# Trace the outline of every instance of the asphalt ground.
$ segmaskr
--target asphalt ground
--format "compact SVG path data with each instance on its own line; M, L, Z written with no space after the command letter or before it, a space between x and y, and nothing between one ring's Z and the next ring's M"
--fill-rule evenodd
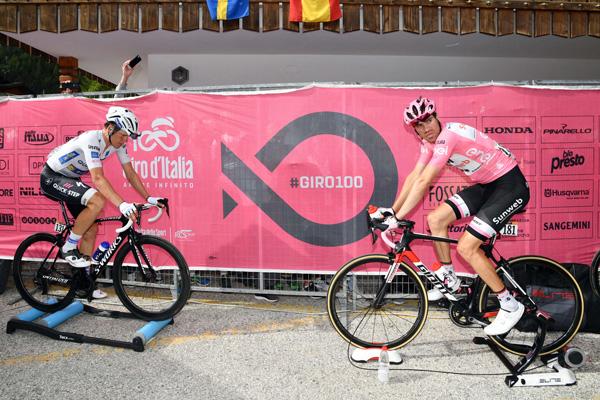
M432 309L425 327L417 339L399 352L405 361L390 372L390 382L382 385L377 379L376 365L360 365L374 370L356 369L348 360L348 346L331 327L326 315L324 298L281 297L278 303L268 304L248 295L201 293L176 318L174 325L168 326L141 353L131 350L53 340L32 332L18 331L12 334L0 334L0 399L7 399L259 399L471 399L600 399L600 336L595 334L579 334L573 343L586 353L586 362L576 373L577 385L566 387L508 388L504 383L505 367L487 347L474 345L471 338L482 333L481 328L460 328L450 322L444 309ZM106 318L83 314L71 319L58 328L64 331L128 341L144 323L138 320ZM23 302L7 305L18 296L13 288L0 296L0 321L4 327L10 318L27 309ZM412 371L408 369L421 369L479 374L500 374L495 376L463 376L440 373ZM94 304L99 307L118 309L114 304Z

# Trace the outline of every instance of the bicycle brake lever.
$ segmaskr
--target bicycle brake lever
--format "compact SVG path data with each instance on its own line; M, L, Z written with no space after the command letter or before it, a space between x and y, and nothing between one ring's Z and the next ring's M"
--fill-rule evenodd
M367 226L370 231L372 238L372 244L374 244L377 240L378 237L375 232L375 228L372 220L369 214L368 208L366 211L365 209L365 213L367 221Z
M166 198L162 199L160 199L157 201L161 204L163 204L166 211L168 217L170 217L169 207L168 203L168 199Z
M143 205L139 204L141 205L136 204L135 206L137 210L136 217L136 222L138 226L141 226L141 212L143 208Z

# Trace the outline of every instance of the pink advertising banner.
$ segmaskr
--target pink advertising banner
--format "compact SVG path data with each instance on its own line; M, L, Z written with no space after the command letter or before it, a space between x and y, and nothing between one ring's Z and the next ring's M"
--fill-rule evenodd
M281 93L229 94L156 93L133 99L104 101L76 98L13 100L0 103L0 258L11 258L20 241L35 231L52 231L60 216L57 204L45 198L39 188L39 175L50 150L87 130L101 128L107 108L113 104L125 105L137 114L143 137L127 145L134 166L152 195L169 197L173 214L153 224L143 221L143 232L171 240L183 253L191 267L263 270L334 271L349 259L362 254L387 251L381 241L373 245L365 225L364 210L369 203L389 207L419 155L418 140L402 123L402 108L420 94L436 100L441 122L462 122L476 127L512 151L531 186L532 197L526 211L512 220L512 236L504 236L497 246L503 255L540 254L564 262L589 263L600 246L600 178L598 134L600 110L600 91L543 89L491 85L471 88L418 89L313 87ZM418 231L427 232L426 214L470 183L458 173L447 169L428 190L421 205L411 215ZM105 160L104 169L114 186L127 201L143 202L128 184L116 159ZM434 260L431 243L420 243L413 247L427 264ZM450 228L450 236L458 238L469 221L459 221ZM115 226L105 223L100 230L102 238L113 240ZM463 272L472 272L455 254L455 262ZM104 215L118 215L118 210L108 205Z

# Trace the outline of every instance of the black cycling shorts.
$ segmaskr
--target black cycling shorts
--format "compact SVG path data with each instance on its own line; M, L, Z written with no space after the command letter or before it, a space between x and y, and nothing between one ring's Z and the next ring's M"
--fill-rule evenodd
M485 240L499 232L502 227L508 223L513 215L524 209L530 198L529 186L518 165L506 174L492 182L485 184L476 184L457 193L445 201L454 211L458 220L473 215L475 216L467 228L468 232L481 240Z
M98 191L80 180L80 178L71 178L55 172L47 164L41 172L40 181L40 187L43 193L49 198L56 201L64 201L72 215L76 218L80 212L86 208L88 200Z

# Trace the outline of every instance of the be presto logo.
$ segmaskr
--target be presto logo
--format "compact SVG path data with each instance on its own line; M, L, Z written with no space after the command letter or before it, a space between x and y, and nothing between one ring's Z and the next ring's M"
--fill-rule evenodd
M186 159L183 155L171 156L160 155L154 157L152 161L142 160L132 160L132 164L135 169L142 178L148 178L172 180L185 179L194 179L194 170L193 161ZM174 118L168 116L154 119L151 125L152 129L143 131L139 139L133 142L133 151L154 152L161 150L168 153L174 152L179 148L180 142L180 135L175 129L175 122Z

